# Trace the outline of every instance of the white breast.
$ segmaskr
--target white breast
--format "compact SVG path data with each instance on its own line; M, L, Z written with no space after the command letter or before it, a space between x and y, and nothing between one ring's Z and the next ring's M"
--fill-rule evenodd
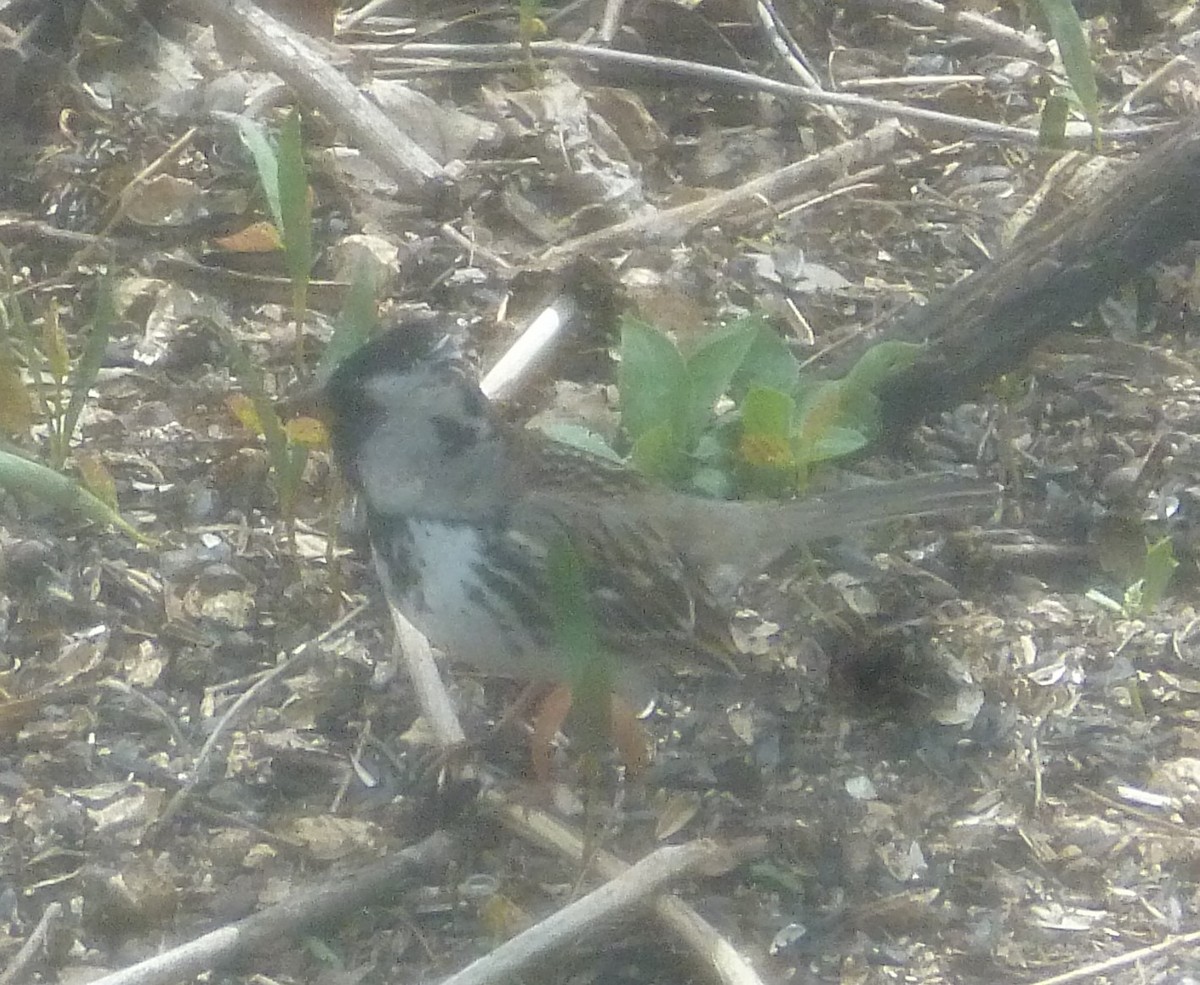
M440 520L407 519L411 540L408 560L413 570L406 582L416 587L406 591L391 584L377 558L377 568L390 600L448 657L468 662L486 673L522 678L560 677L553 671L559 662L536 646L522 630L514 614L479 580L478 571L485 541L479 529L470 524L451 524Z

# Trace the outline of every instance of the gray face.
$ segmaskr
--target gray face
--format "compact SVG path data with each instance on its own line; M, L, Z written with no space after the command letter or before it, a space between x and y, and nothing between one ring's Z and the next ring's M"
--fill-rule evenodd
M436 349L409 363L394 359L397 349L387 335L367 345L336 371L329 387L334 448L341 468L363 497L369 511L379 516L453 517L460 519L486 517L500 508L506 495L504 442L489 405L468 370L447 353Z

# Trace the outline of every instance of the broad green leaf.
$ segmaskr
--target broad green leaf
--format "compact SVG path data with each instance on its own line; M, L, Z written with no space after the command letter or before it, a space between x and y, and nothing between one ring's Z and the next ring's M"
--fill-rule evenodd
M682 436L682 426L688 407L688 379L685 361L672 341L656 328L638 320L626 318L622 324L621 360L618 376L621 404L621 420L626 433L635 444L650 430L667 431L678 444Z
M705 431L699 438L691 454L693 460L711 465L727 461L729 456L730 435L735 433L728 423L723 421L712 428Z
M637 470L649 477L670 483L677 478L683 462L683 454L680 448L676 431L669 423L663 423L648 429L635 441L629 458Z
M549 423L540 428L546 435L554 440L592 455L619 464L623 464L623 460L600 434L581 425L562 423Z
M690 449L695 443L706 424L710 421L716 401L727 391L734 376L755 341L757 330L754 326L735 324L708 335L687 360L689 383L688 407L684 424L685 428L684 447Z
M754 493L772 496L784 495L795 488L798 476L797 461L793 451L793 423L796 405L790 395L768 387L755 386L748 391L740 409L741 429L737 447L738 475L743 488Z
M1073 89L1087 117L1091 123L1097 144L1099 143L1100 111L1098 92L1088 41L1079 17L1071 0L1037 0L1045 17L1051 34L1057 42L1065 71Z
M703 466L695 470L689 478L689 484L692 491L697 494L712 499L728 499L733 497L737 490L732 478L727 471L709 466Z
M835 460L857 453L869 444L868 436L859 431L847 427L833 426L826 430L809 450L806 464Z
M757 329L754 339L730 385L729 394L738 401L753 386L767 387L787 393L793 392L799 381L799 364L784 339L761 316L751 315L738 320L735 324Z
M825 456L818 450L825 435L833 428L839 426L843 416L843 381L830 381L809 390L797 416L797 424L794 431L792 444L797 462L804 464L824 460Z
M743 437L747 435L781 439L786 443L791 439L796 406L791 396L772 387L756 386L749 390L741 406L742 433Z
M237 116L236 123L242 140L252 156L270 213L277 228L282 231L284 224L280 198L278 157L263 127L256 121L244 116Z
M919 344L899 341L883 341L869 348L859 359L841 382L846 391L876 391L888 377L912 365L925 347ZM849 396L854 397L857 393L851 392Z
M923 349L921 345L896 341L881 342L867 350L850 371L845 378L830 385L836 387L838 392L837 412L827 423L850 427L861 432L868 439L877 435L880 429L878 392L884 381L894 374L912 365Z

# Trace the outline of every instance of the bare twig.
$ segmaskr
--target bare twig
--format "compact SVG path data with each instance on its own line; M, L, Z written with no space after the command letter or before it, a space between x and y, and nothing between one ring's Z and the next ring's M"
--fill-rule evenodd
M482 985L519 978L566 948L606 933L617 923L624 923L635 917L669 884L690 875L719 873L733 866L738 858L728 850L708 839L681 845L660 848L600 887L501 945L485 956L443 981L442 985Z
M30 980L28 974L29 967L44 947L55 926L61 918L63 909L59 902L51 902L45 909L39 921L11 961L0 975L0 985L10 985L21 980Z
M654 904L654 914L663 926L683 943L698 965L705 966L721 985L762 985L760 977L733 944L679 897L664 893ZM592 850L580 834L548 814L526 805L515 805L493 790L485 790L482 796L483 802L502 823L524 839L580 864L586 860L606 879L618 878L627 868L627 864L609 852Z
M1073 969L1069 971L1033 982L1031 985L1069 985L1074 982L1094 980L1117 969L1142 962L1154 957L1173 951L1191 947L1200 942L1200 931L1194 931L1190 933L1169 937L1158 943Z
M1036 129L1017 127L846 93L813 90L743 71L647 54L547 40L531 44L534 55L540 57L560 57L620 69L634 68L655 73L663 78L688 84L766 92L788 101L843 107L879 118L892 117L974 137L1038 146L1039 134ZM357 50L377 53L377 66L383 70L390 63L382 52L392 52L394 56L463 58L467 59L512 58L521 52L517 44L484 44L478 45L413 43L383 47L377 45L351 46ZM1104 131L1102 135L1106 141L1123 142L1148 139L1168 129L1175 129L1174 124ZM1068 134L1068 142L1083 147L1091 146L1093 138L1090 128L1082 127L1078 134Z
M394 180L408 191L422 191L431 180L444 180L448 177L440 164L394 124L382 110L359 92L340 71L331 65L310 39L280 23L247 0L188 0L191 7L223 28L246 50L274 71L305 101L322 111L349 135L352 141L367 154Z
M603 14L598 32L599 39L607 45L612 43L619 29L622 15L626 0L606 0Z
M286 900L229 926L214 931L118 972L93 980L92 985L161 985L188 980L199 974L278 945L280 940L296 936L309 928L350 914L365 905L395 894L409 884L414 873L444 865L451 855L453 842L446 833L437 832L419 843L372 864L353 876L337 883L324 883L293 894Z
M1034 34L1021 32L973 10L954 10L935 0L870 0L872 9L902 17L915 22L937 27L950 34L959 34L988 44L995 52L1046 64L1051 61L1051 53L1046 43Z
M601 254L619 245L635 242L645 245L652 243L678 243L699 225L713 221L754 201L769 206L774 200L788 196L797 188L843 176L847 171L892 150L901 130L897 121L884 121L860 136L739 186L678 207L638 216L552 247L541 255L540 260L552 267L584 253Z

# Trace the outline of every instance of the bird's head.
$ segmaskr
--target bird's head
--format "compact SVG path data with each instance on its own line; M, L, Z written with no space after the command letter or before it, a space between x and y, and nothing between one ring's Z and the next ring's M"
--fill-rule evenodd
M334 458L349 482L363 495L369 510L388 514L427 515L488 509L486 489L502 485L503 439L492 409L465 360L447 336L422 326L396 328L378 335L337 365L322 388Z

